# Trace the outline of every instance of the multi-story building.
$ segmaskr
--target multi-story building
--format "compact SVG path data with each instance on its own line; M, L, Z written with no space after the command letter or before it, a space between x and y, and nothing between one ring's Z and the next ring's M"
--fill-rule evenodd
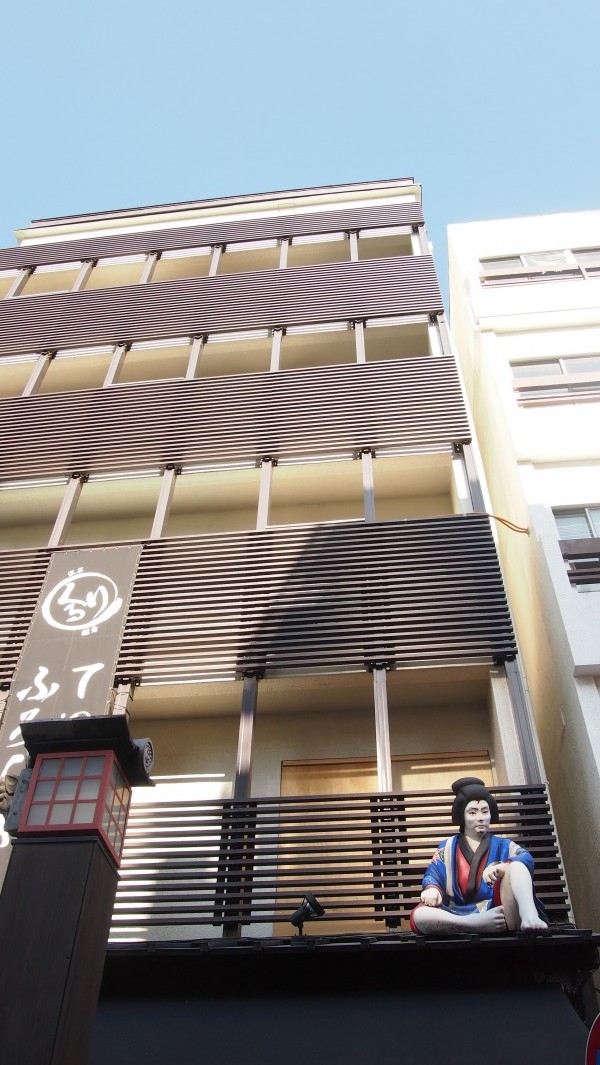
M600 857L600 214L596 211L450 226L449 236L452 330L460 354L494 510L527 529L526 536L500 525L500 551L553 801L576 918L581 925L600 928L600 891L596 873Z
M3 774L17 773L24 761L18 722L38 717L128 712L133 733L154 739L156 791L139 796L129 826L92 1060L135 1061L133 1046L143 1047L144 1060L191 1062L202 1039L212 1061L242 1060L249 1040L263 1061L286 1061L364 1060L366 1048L415 1056L443 1043L450 1060L466 1061L453 988L475 981L487 1009L524 1010L539 1038L556 1048L579 1021L561 992L539 997L539 972L558 971L572 991L588 945L571 929L533 947L514 937L423 947L406 929L425 863L449 829L449 784L473 773L497 789L504 831L528 843L538 859L538 889L556 922L570 915L537 745L491 527L478 479L470 425L424 226L419 187L408 178L37 221L19 234L20 246L0 252L0 404L1 665L5 699ZM326 912L296 937L290 919L308 891ZM71 643L50 661L37 642L38 622L67 633ZM124 611L110 650L99 642L109 612L116 619ZM480 1022L469 1013L470 1038Z

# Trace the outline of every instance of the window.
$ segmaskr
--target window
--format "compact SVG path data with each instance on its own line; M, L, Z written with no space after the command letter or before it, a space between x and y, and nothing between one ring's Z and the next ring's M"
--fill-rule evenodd
M556 398L583 399L597 399L600 395L600 355L593 354L563 357L532 362L516 363L511 366L513 377L517 379L514 388L519 402L523 405L530 405L536 401Z
M591 537L600 537L600 506L554 510L554 516L561 539L579 539Z
M591 278L600 276L600 248L589 248L585 249L562 249L528 252L515 255L480 259L482 285L509 284L549 280L556 278L561 280L571 278Z

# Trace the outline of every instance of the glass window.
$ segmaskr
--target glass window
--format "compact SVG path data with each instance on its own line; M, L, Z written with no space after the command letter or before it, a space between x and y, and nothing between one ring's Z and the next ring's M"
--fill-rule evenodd
M576 508L565 510L554 510L554 516L561 539L580 539L600 536L600 506Z
M587 356L568 357L563 360L565 371L569 373L600 373L600 355L589 355Z
M522 363L512 365L512 372L514 377L525 377L559 375L562 373L561 367L558 359L549 361Z

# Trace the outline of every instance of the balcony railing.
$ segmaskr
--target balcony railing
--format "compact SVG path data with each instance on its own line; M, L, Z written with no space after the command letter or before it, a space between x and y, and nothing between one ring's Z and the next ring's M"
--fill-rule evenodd
M590 537L582 539L574 539L558 541L563 558L567 564L569 581L574 586L600 586L600 537Z
M439 841L455 831L449 823L449 796L447 790L378 795L368 794L282 798L258 798L243 802L226 801L146 802L135 805L130 816L110 940L201 939L222 934L246 934L252 925L260 936L289 935L294 931L288 920L307 890L315 894L327 913L313 927L325 934L358 931L377 933L401 926L418 900L422 875ZM566 921L570 908L545 786L520 786L494 789L500 812L500 832L529 849L536 860L535 888L553 922Z

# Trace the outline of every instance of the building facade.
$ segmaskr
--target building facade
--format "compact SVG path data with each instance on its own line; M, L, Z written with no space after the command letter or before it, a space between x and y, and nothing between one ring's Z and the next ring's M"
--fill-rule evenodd
M126 712L135 735L151 735L156 750L154 794L140 796L130 820L110 942L105 1012L101 1011L94 1060L104 1060L110 1034L136 1016L159 1061L161 1033L213 1025L212 1060L217 1061L215 1026L226 995L236 1002L261 985L253 1037L258 1040L277 988L322 987L311 964L310 942L334 987L357 976L368 952L372 992L384 979L417 979L419 950L406 928L424 866L449 827L448 785L460 775L479 775L497 790L504 832L523 840L538 857L539 891L558 923L570 916L546 789L491 525L476 471L471 428L426 235L419 186L409 178L38 221L19 234L20 246L0 252L0 377L3 459L0 489L0 659L4 697L3 776L15 775L24 763L18 722L46 717ZM290 919L309 891L326 912L296 937ZM403 1019L407 1055L424 1031L414 1002ZM35 643L38 622L68 635L51 661L49 642ZM337 1035L368 1006L345 994L345 1015L332 1022ZM206 996L191 1027L180 1012L192 987ZM168 1021L155 1002L167 975L177 992ZM99 643L105 617L124 618L110 649ZM393 1043L400 1001L395 993L382 1028ZM135 1006L127 997L133 984L145 990ZM315 1019L319 1007L305 999L303 1008ZM60 680L52 663L67 662Z
M600 211L450 226L449 237L452 328L460 355L494 510L527 530L527 535L499 526L500 551L550 786L576 917L583 926L600 928L600 893L595 872L600 856L600 522Z

